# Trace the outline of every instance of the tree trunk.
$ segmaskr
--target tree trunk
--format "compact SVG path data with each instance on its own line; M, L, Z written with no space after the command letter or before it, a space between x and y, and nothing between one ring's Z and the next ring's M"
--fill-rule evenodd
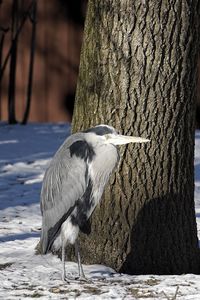
M29 70L28 79L27 90L26 101L26 105L23 117L21 124L25 125L27 123L30 111L31 103L33 78L34 62L35 49L36 39L36 24L37 6L37 1L35 0L31 3L33 3L30 20L32 23L32 31L30 49L30 55Z
M116 174L112 176L101 203L91 218L91 232L89 236L81 234L81 251L85 263L100 263L108 265L119 271L134 274L178 274L192 272L199 273L199 254L194 205L194 136L198 41L199 1L173 0L169 1L123 0L89 0L87 14L73 121L73 132L101 123L109 124L117 128L121 133L141 136L152 140L150 144L121 147L121 160Z

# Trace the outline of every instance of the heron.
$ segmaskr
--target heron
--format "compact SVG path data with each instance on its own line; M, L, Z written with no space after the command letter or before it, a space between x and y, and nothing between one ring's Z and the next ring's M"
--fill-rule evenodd
M83 231L84 226L100 201L105 187L108 182L110 176L115 169L119 161L119 150L116 146L131 143L145 143L150 141L145 138L121 135L111 126L102 124L78 133L73 134L67 138L58 150L52 159L45 173L42 185L40 203L42 218L42 228L40 240L42 254L46 254L52 250L56 251L61 249L62 271L62 280L67 281L65 266L66 254L65 252L66 246L70 244L75 246L75 251L77 258L79 279L85 279L82 265L78 240L79 231Z

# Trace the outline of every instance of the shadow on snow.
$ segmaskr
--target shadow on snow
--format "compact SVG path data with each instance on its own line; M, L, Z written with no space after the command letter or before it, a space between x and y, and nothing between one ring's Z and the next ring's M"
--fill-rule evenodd
M15 234L4 236L0 236L0 243L12 241L19 240L24 240L30 238L36 238L40 237L40 232L32 232L30 233L25 233Z

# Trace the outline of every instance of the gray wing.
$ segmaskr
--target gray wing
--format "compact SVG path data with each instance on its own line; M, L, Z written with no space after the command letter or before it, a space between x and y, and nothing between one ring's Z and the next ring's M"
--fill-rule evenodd
M67 219L74 209L78 200L82 197L87 187L88 181L88 177L87 158L89 157L90 153L89 145L83 140L77 140L75 135L67 139L58 151L52 160L49 167L46 172L43 181L41 193L41 202L42 222L41 245L42 253L46 253L50 248L63 222Z

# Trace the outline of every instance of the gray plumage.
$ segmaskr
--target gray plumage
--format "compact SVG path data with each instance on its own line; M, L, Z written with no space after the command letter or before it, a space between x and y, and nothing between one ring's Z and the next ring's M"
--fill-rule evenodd
M148 140L137 138L118 135L114 128L106 125L100 125L85 131L74 134L66 139L53 158L44 176L41 193L42 231L40 240L42 252L44 254L53 249L57 250L62 247L63 272L62 276L65 281L65 265L64 267L65 254L64 249L67 244L75 244L78 258L79 276L83 277L84 275L80 261L79 247L77 241L79 230L82 230L101 198L102 194L111 174L117 165L119 158L119 154L116 145L134 142L147 142Z

